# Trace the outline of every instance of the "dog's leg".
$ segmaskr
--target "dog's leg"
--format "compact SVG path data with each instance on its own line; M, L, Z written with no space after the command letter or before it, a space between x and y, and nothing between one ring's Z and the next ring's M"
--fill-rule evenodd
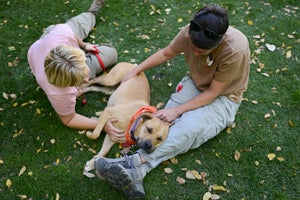
M102 75L91 80L93 83L94 84L98 84L108 86L114 86L121 82L121 81L125 75L131 71L134 67L135 65L128 63L119 63L113 67L109 72Z
M109 87L107 86L103 87L93 86L89 86L91 87L86 87L78 90L78 93L75 95L78 97L85 93L93 91L96 92L101 92L107 95L111 95L116 89L116 87Z
M100 134L109 118L109 113L108 115L109 110L108 106L103 112L101 116L99 118L96 126L93 132L89 131L86 132L86 136L90 139L94 139L93 140L97 139L100 135Z
M96 157L105 157L111 148L115 143L115 141L114 143L108 134L106 134L105 138L100 151L97 155Z

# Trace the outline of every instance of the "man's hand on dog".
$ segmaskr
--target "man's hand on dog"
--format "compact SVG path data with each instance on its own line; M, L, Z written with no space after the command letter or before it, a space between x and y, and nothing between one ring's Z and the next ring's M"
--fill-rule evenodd
M125 140L124 137L125 139L125 131L117 128L112 124L118 121L117 119L113 118L114 119L110 119L106 124L104 128L104 131L108 134L109 134L111 138L114 142L118 142L119 143Z

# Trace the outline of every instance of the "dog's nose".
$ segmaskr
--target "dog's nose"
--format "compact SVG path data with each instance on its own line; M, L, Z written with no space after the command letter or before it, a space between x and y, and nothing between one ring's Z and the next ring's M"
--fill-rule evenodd
M144 141L146 142L139 143L139 147L146 151L147 153L151 153L152 145L151 141Z

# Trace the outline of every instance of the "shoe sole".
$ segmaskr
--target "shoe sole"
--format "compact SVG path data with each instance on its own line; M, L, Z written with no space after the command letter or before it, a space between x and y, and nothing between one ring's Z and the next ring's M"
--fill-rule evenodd
M115 164L117 165L112 165L110 166L108 171L109 171L108 179L107 179L110 183L113 186L123 191L128 198L131 199L140 199L145 197L145 193L142 191L137 190L133 180L131 176L123 166L119 164Z

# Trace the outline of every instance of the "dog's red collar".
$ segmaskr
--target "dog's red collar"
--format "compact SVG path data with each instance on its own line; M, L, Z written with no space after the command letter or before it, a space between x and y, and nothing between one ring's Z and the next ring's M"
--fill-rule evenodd
M143 106L145 107L141 107L133 116L130 121L126 130L126 143L123 143L122 146L124 147L128 147L132 145L136 144L135 138L134 137L134 133L140 119L140 115L147 112L154 113L157 111L156 107L152 106ZM134 124L133 124L134 122L138 122Z

